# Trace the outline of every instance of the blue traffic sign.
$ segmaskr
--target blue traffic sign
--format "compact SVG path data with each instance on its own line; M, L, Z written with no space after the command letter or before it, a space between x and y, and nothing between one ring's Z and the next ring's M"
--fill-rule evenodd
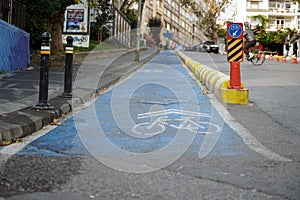
M238 38L242 35L243 31L243 29L241 25L242 24L236 23L232 23L228 28L228 33L230 37L234 38Z
M164 37L168 38L172 38L173 37L173 33L169 32L167 32L163 34L164 36Z

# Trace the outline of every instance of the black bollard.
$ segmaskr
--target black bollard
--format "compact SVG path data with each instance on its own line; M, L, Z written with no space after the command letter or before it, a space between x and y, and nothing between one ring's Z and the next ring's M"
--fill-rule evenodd
M65 50L65 71L64 88L64 93L60 96L67 98L72 98L72 80L73 56L74 51L73 42L73 38L72 36L68 36L67 39L67 44Z
M53 109L53 108L48 102L48 96L49 76L49 59L51 50L50 49L50 41L51 37L50 33L46 32L44 32L41 37L42 41L40 55L41 53L41 64L40 73L39 98L39 102L35 107L35 108L44 109Z

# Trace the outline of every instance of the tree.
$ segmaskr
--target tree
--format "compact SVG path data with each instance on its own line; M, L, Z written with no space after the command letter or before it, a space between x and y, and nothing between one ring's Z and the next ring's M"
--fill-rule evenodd
M266 51L267 50L274 51L278 51L278 47L281 47L286 41L287 37L290 37L291 39L291 43L293 37L297 32L297 30L295 29L286 28L283 32L282 30L266 32L267 26L267 25L270 21L270 19L263 15L258 15L256 16L252 16L251 18L259 21L262 25L262 31L257 34L257 41L264 45ZM256 27L252 27L250 28L254 28Z
M217 23L217 19L220 15L221 12L224 11L226 5L232 1L233 0L202 0L201 3L199 1L189 0L180 0L181 4L186 7L190 8L193 12L198 18L199 20L197 24L202 31L204 35L208 38L217 42L219 37L218 32L219 26Z
M256 16L252 16L249 18L256 20L260 22L262 26L261 27L262 30L266 30L268 23L270 23L270 19L267 17L261 14Z
M109 36L109 31L112 27L109 22L112 22L113 18L113 10L111 5L110 4L110 0L100 0L98 5L95 7L97 8L96 21L91 28L91 36L94 40L96 38L95 35L97 35L99 31L100 30L101 30L100 35L101 33L101 40L104 40L108 38Z
M130 10L132 10L133 5L138 4L139 0L123 0L121 4L120 9L126 16L129 11L130 13ZM145 0L140 1L142 2L142 8L143 6L143 5L145 1Z
M35 49L39 49L40 43L40 38L42 33L46 31L50 32L52 39L51 45L54 52L63 50L62 39L62 34L64 19L64 14L67 6L71 5L76 3L76 0L41 0L37 1L27 0L20 0L20 2L26 5L26 21L25 30L31 34L31 47Z
M224 28L220 27L218 30L218 36L225 39L227 36L227 30Z
M120 11L131 21L131 29L136 29L137 27L137 21L138 13L137 9L134 9L133 6L138 4L139 0L123 0L120 7ZM145 1L146 0L141 0L142 4L141 8L143 9L143 5Z
M162 22L160 18L154 17L156 18L150 18L148 22L148 26L150 29L152 38L154 39L155 43L155 45L159 45L160 41L160 35L162 27Z
M122 1L120 8L121 11L125 13L126 13L126 11L130 10L133 5L139 2L137 1L139 0L126 0Z
M63 51L62 38L62 34L65 17L65 13L66 7L75 3L77 3L73 0L59 0L61 1L55 0L57 1L51 1L53 4L50 6L53 8L52 13L49 14L52 16L48 18L48 25L49 31L52 37L52 41L51 44L54 52L57 51Z
M39 49L40 43L40 38L42 33L46 31L50 32L52 39L51 43L53 52L63 51L62 38L62 33L64 20L64 16L66 8L71 5L81 3L85 0L41 0L37 1L27 0L19 0L22 4L26 5L26 19L25 30L31 34L31 47L34 49ZM87 0L87 6L91 7L97 4L96 0Z
M126 17L130 20L131 25L131 29L136 29L137 27L138 14L138 10L134 9L131 9L129 10L125 13L124 13Z
M64 20L64 16L66 8L71 5L80 3L87 2L87 7L97 7L100 9L99 5L102 4L103 5L108 4L109 1L105 0L41 0L37 1L27 0L19 0L22 4L26 5L26 25L25 30L30 33L31 37L31 49L40 49L40 42L41 34L46 31L50 32L52 39L51 46L54 53L59 51L63 51L62 37L62 33ZM132 8L132 5L136 4L140 0L123 0L121 4L121 11L130 16L129 20L135 19L134 16L135 12ZM97 26L102 26L105 20L105 16L100 16L98 18L100 21ZM134 23L131 25L136 26ZM145 0L142 0L143 4Z

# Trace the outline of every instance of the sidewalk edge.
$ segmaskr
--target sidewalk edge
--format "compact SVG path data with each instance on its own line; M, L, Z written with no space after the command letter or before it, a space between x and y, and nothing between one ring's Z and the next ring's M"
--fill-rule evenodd
M132 68L124 74L120 74L120 76L102 86L95 91L93 91L83 97L76 97L75 101L76 103L74 105L74 99L69 99L57 96L49 100L50 105L55 108L51 110L41 110L37 109L32 106L10 113L6 114L3 116L0 115L0 145L8 144L14 142L18 139L29 135L41 129L46 126L51 124L55 118L59 119L69 113L75 108L87 101L90 97L96 94L101 90L110 86L118 82L121 78L125 78L139 69L147 62L156 56L160 52L157 50L145 57L138 62L131 63Z

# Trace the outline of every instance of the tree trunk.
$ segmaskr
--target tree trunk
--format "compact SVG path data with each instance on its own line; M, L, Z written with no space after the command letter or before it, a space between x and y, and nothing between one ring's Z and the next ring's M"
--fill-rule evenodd
M57 53L63 51L62 35L64 20L64 16L65 12L63 10L63 13L58 13L58 14L54 19L50 21L49 26L50 24L50 32L52 41L51 44L52 53Z
M218 30L216 29L213 33L214 40L218 45L219 43L219 39Z

